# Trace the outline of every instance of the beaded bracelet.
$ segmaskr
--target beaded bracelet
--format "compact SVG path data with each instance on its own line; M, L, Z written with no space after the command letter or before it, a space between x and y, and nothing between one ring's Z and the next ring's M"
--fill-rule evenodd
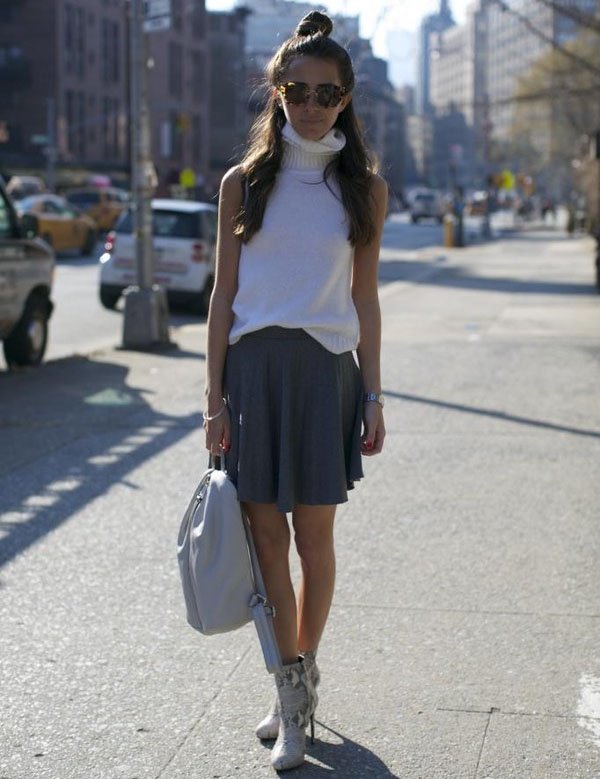
M223 402L223 405L219 411L215 414L210 416L203 411L203 421L205 422L212 421L216 419L221 416L227 407L226 400L225 398L222 398Z

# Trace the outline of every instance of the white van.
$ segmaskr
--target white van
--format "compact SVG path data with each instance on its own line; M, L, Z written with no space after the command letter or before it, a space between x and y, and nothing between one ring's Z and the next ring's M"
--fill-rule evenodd
M217 208L211 204L195 201L163 199L153 199L152 204L154 263L154 282L165 288L170 303L174 305L185 305L202 314L207 313L214 280L217 225ZM123 291L129 286L137 283L137 275L132 210L128 209L118 220L113 231L108 234L105 245L105 251L100 258L100 301L105 308L114 309Z

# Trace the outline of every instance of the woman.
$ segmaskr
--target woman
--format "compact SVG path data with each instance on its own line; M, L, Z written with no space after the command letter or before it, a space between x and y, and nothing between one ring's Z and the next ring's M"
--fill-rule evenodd
M362 475L361 456L380 453L385 435L380 377L380 313L376 281L380 240L387 206L387 185L376 175L362 140L352 105L353 71L347 51L329 37L332 21L321 12L311 12L301 21L294 35L282 44L266 69L270 90L267 106L255 123L244 160L223 177L220 193L216 280L209 311L205 424L207 448L214 454L224 453L227 467L249 519L268 595L276 610L274 625L284 667L276 676L277 699L256 732L260 738L276 738L271 763L280 771L303 763L306 725L312 725L320 679L315 656L331 606L335 573L333 529L336 504L347 501L347 492ZM301 561L302 579L297 602L290 577L288 554L291 539L286 513L291 512L295 543ZM357 351L358 368L351 352Z

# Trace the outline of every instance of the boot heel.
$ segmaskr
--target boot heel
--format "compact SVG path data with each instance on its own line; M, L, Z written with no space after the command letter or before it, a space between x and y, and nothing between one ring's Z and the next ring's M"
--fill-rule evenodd
M310 731L311 745L314 745L314 715L311 715L310 720Z

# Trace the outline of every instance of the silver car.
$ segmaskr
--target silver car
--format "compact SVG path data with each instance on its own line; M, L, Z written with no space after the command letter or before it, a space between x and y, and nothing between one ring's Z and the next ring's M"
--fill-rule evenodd
M442 224L444 213L442 201L438 194L434 192L418 192L413 196L410 208L410 217L412 223L417 223L422 219L434 219Z

